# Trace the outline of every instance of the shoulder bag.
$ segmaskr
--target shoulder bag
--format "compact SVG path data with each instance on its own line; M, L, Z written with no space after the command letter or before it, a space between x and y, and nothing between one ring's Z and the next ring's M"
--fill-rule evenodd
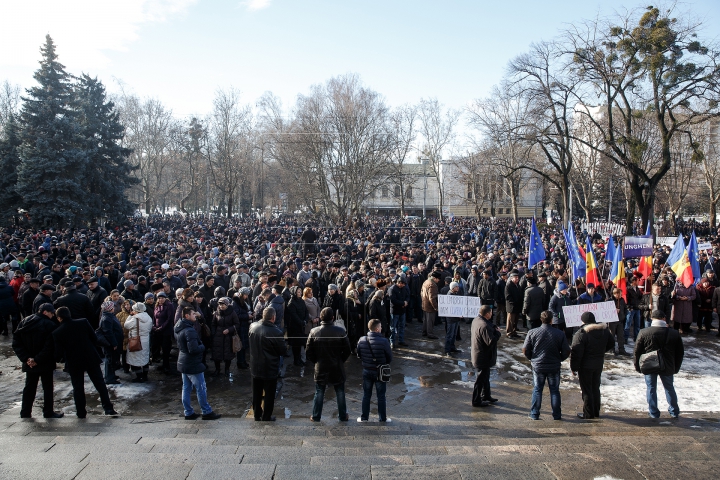
M235 333L232 338L232 347L233 353L237 353L241 351L243 348L241 340L238 334L236 333Z
M666 327L666 331L665 340L662 346L659 347L658 350L641 355L639 359L640 372L647 375L650 374L659 374L665 370L665 363L663 357L659 351L666 345L670 327Z
M128 340L127 350L130 352L134 352L141 351L143 347L142 346L139 331L139 325L140 319L134 316L136 323L136 337L130 337Z
M385 383L390 381L391 372L391 368L389 364L381 364L376 366L377 372L378 381ZM369 348L373 357L373 361L377 364L378 362L377 358L376 358L368 337L365 337Z

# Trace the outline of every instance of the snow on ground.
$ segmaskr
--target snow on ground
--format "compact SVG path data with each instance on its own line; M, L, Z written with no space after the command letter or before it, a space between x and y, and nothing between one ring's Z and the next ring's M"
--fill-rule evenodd
M693 411L720 412L720 403L716 402L720 395L720 357L716 343L712 340L697 342L698 338L686 335L683 339L685 350L685 355L680 372L674 376L674 383L681 412ZM635 371L631 357L618 357L607 355L601 385L602 405L606 411L647 411L646 390L644 376ZM495 383L499 377L510 378L527 385L532 385L532 371L529 363L522 354L522 342L513 343L506 341L500 341L496 368L497 373L493 372L491 379ZM579 389L578 379L571 374L568 360L562 363L561 376L561 389ZM662 384L658 378L658 406L661 412L666 412L668 407ZM472 388L474 384L474 376L467 381L453 381L454 384ZM625 348L629 353L634 348L631 341Z

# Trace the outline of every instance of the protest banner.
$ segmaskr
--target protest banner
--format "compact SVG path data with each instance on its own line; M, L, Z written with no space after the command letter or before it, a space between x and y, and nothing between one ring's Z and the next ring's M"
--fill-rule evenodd
M480 303L480 298L475 296L443 295L438 295L438 316L443 317L453 317L474 318L479 315Z
M653 241L652 237L627 236L624 237L623 258L632 258L652 256L653 254Z
M579 305L564 306L563 311L565 322L567 327L577 327L582 325L581 316L584 312L588 311L594 314L597 323L606 323L619 321L614 302L609 300L608 302L603 302Z
M665 246L670 246L670 247L674 246L675 240L676 242L677 237L657 237L656 244L662 245Z
M712 246L710 242L704 242L698 244L698 250L702 251L703 250L711 250L712 248Z

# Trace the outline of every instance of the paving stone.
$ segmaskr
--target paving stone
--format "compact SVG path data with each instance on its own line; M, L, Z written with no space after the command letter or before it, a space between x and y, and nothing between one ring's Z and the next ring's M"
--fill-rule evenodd
M43 463L20 463L6 464L4 463L0 465L0 478L18 480L36 480L40 479L47 480L69 480L73 479L86 467L87 463Z
M242 464L286 464L291 465L295 464L300 465L309 465L312 452L292 454L275 453L271 447L264 452L260 452L250 455L243 456Z
M486 465L460 465L456 466L463 480L494 480L498 479L509 480L556 480L556 478L548 468L541 464L528 464L517 463L513 464L504 464L500 465L496 464Z
M136 454L147 453L152 449L153 445L131 444L125 444L123 443L115 445L106 443L96 444L81 444L67 443L65 444L55 444L51 451L55 455L59 455L64 453L71 454L77 454L83 452L87 454L105 455L105 458L110 458L117 454Z
M444 464L448 465L465 464L489 464L488 456L472 454L473 455L413 455L412 458L415 465L433 465Z
M310 460L310 465L410 465L413 463L411 456L392 455L358 456L353 457L345 456L312 456Z
M448 446L447 448L448 454L453 455L473 454L488 455L488 456L495 455L526 454L539 453L539 449L533 445L500 445L498 446Z
M648 479L679 480L684 480L691 478L694 480L717 480L720 469L720 462L716 461L701 462L673 461L669 462L655 457L655 460L634 465L637 470Z
M70 453L62 452L58 454L51 453L52 449L45 453L39 453L28 455L28 452L18 453L11 453L6 455L2 455L2 464L28 463L47 462L48 464L63 463L79 463L88 456L88 452L82 452Z
M447 455L447 449L444 447L401 447L388 446L384 448L346 448L344 453L348 456L369 455L369 456L382 455ZM322 454L327 455L324 450Z
M301 446L303 443L303 438L296 436L268 436L246 437L239 437L234 435L225 437L219 435L212 444L219 445L255 446ZM179 435L175 438L191 438L191 436Z
M265 446L240 446L237 450L237 454L243 454L247 456L264 455L271 453L277 455L300 456L309 456L320 453L323 455L331 456L338 455L346 455L346 448L330 447L326 447L319 450L306 447L290 447L282 446L269 448Z
M114 454L100 453L90 453L84 460L97 464L109 461L116 463L142 463L146 464L159 463L184 463L193 465L198 463L227 464L239 464L243 459L243 455L223 454L193 453L188 454L174 453L118 453Z
M624 480L646 480L629 462L567 462L549 462L545 464L555 476L560 480L573 480L603 478L620 478Z
M34 443L24 444L22 440L17 440L16 442L0 446L0 462L2 462L4 457L11 454L20 454L24 453L29 455L34 454L39 454L44 453L55 446L55 443Z
M275 465L259 464L255 465L249 464L232 465L202 464L197 464L192 468L187 480L203 480L208 479L219 480L230 479L257 480L274 479L273 475L275 470Z
M428 478L448 480L459 480L462 478L457 466L447 466L443 465L437 466L407 466L403 465L387 466L380 466L372 465L371 470L373 480L379 480L383 479L394 480L415 480L418 478Z
M137 444L141 437L138 435L131 436L113 435L101 434L96 436L59 435L53 438L51 441L58 444L83 444L104 445L111 444L115 445L128 444Z
M183 445L212 445L216 439L210 438L182 438L168 437L168 438L153 436L144 436L136 443L141 444L160 444Z
M123 463L101 463L89 462L76 478L76 480L95 480L99 479L108 480L156 480L161 477L164 480L182 480L186 479L193 466L188 464L180 463L162 463L158 464L125 462Z
M340 465L325 466L313 465L300 465L296 466L288 465L277 465L274 473L273 480L371 480L371 466L355 465L346 466Z
M237 451L239 447L232 445L216 445L212 444L208 445L176 444L166 443L156 443L150 452L154 453L192 454L203 454L234 455Z

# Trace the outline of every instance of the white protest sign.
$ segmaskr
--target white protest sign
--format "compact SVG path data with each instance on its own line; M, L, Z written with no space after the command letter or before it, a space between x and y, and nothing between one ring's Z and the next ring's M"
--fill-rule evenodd
M592 312L597 323L606 323L619 321L615 305L612 300L607 302L603 302L579 305L564 306L563 310L565 321L567 327L576 327L582 325L581 316L584 312Z
M677 239L677 237L662 237L658 236L656 240L656 244L673 247Z
M712 248L712 246L710 242L704 242L698 244L698 250L711 250Z
M443 295L438 295L438 316L443 317L455 317L474 318L479 314L480 304L480 298L475 296Z

